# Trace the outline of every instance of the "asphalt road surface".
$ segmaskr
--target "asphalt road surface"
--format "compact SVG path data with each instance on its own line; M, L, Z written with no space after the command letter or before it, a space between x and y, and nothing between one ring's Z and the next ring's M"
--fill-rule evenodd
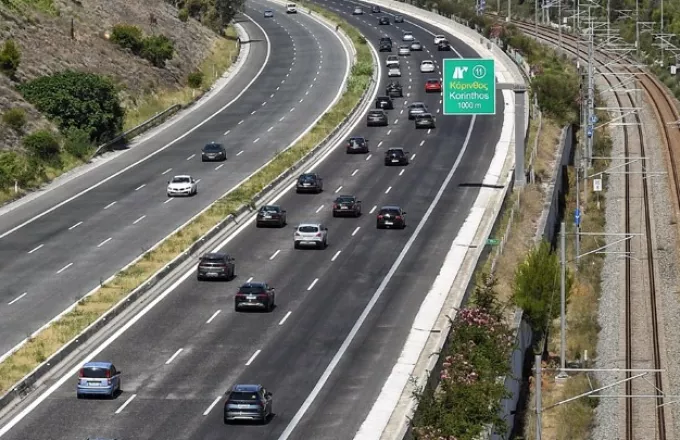
M253 2L247 12L265 31L271 43L271 53L262 73L239 99L204 125L162 152L47 214L6 235L1 236L47 209L102 180L170 142L218 110L242 91L260 69L267 56L267 40L259 27L247 20L242 21L250 36L250 54L245 66L221 93L157 136L93 171L0 217L0 316L0 355L5 352L160 240L265 163L294 140L324 111L337 95L347 67L346 55L335 33L305 15L286 15L283 7L270 7L276 11L273 19L263 19L264 3ZM189 174L200 180L198 196L189 198L167 198L165 189L168 181L175 174ZM201 162L200 148L211 140L224 143L229 159L223 163Z
M422 100L434 111L440 107L440 94L424 94L424 79L432 75L419 73L418 66L422 59L436 59L441 67L442 54L436 52L430 34L408 23L377 28L377 18L368 14L358 17L346 16L375 44L383 32L398 40L403 29L410 30L431 51L415 52L402 63L406 96L390 113L390 127L367 129L362 121L354 132L371 140L371 155L348 155L340 147L315 169L325 177L325 191L317 196L287 193L278 201L288 212L288 227L281 229L257 229L252 224L228 243L224 249L237 259L237 279L230 282L197 282L193 274L102 353L97 358L112 361L123 371L123 393L112 401L76 400L73 377L4 436L9 439L67 439L100 436L127 439L279 439L287 427L294 428L288 439L351 439L368 413L399 354L414 317L477 194L500 133L504 103L499 93L497 117L477 117L470 133L471 117L439 117L436 130L417 130L401 109L408 101ZM274 393L274 416L265 426L225 426L222 421L223 395L234 383L261 383ZM296 425L292 421L401 253L403 259L351 344L335 366L323 388ZM271 313L235 313L232 298L239 285L252 277L277 287L277 308ZM301 221L320 221L329 227L329 247L324 250L293 250L293 227ZM385 204L398 204L407 211L408 227L403 230L376 230L375 210ZM361 218L331 218L332 199L338 194L356 194L364 204ZM382 155L388 147L405 147L413 159L407 167L385 167ZM462 56L475 57L472 51L450 35L450 41ZM351 13L352 4L329 1L322 4ZM445 188L445 183L465 145L463 157ZM381 89L387 79L383 68ZM414 240L410 240L417 228L421 230Z

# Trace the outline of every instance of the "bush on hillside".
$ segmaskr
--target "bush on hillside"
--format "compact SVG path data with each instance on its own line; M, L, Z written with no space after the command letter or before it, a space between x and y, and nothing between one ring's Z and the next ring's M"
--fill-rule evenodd
M15 182L22 186L30 181L35 170L40 167L30 162L26 156L14 151L5 151L0 153L0 187L6 188L13 186Z
M49 163L53 163L58 160L60 151L60 145L58 140L53 133L47 130L38 130L27 135L22 139L22 143L27 152L36 159Z
M220 35L223 35L224 29L233 19L238 12L242 10L246 0L164 0L179 10L178 16L181 21L185 21L190 17L200 21L205 26L211 29Z
M198 89L202 86L204 78L204 75L202 71L198 70L191 72L188 76L188 82L187 80L189 87L190 87L194 89Z
M5 124L14 130L20 133L23 129L27 121L26 113L24 109L20 108L12 108L5 112L2 116L2 120L4 124Z
M141 29L135 25L119 24L114 26L110 37L110 41L120 46L121 48L126 49L137 55L141 52L143 45L144 37Z
M11 78L14 78L21 61L21 53L16 43L11 39L9 39L4 42L2 49L0 51L0 70L6 75Z
M145 38L143 41L143 46L140 53L141 56L151 62L155 67L164 67L166 61L172 59L174 52L174 45L172 41L163 35L156 35Z
M64 142L64 150L71 155L80 159L85 159L92 152L94 145L92 144L90 135L87 130L71 127L63 134L65 135Z
M183 8L178 11L178 16L179 20L183 22L187 22L189 18L189 13L187 9Z
M544 241L540 245L529 252L524 261L516 269L513 284L513 300L516 305L523 309L534 331L541 333L546 331L551 321L560 315L561 295L560 291L561 275L561 266L557 254L552 252L549 243ZM572 283L572 276L567 272L566 287L567 301Z
M25 98L40 111L56 122L63 131L73 127L90 132L92 142L104 142L114 137L123 127L124 111L120 104L116 88L110 79L95 74L72 71L65 71L48 76L40 77L34 80L21 84L18 88Z

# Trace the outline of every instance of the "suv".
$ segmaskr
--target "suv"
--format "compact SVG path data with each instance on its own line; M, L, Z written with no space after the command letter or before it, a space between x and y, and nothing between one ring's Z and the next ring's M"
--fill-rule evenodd
M197 272L197 280L201 281L208 279L223 279L230 280L234 278L235 272L235 259L228 255L223 253L207 253L200 257Z
M375 108L377 109L390 110L394 109L394 107L392 99L388 96L378 96L376 99L375 104Z
M385 93L391 98L403 98L403 86L398 82L391 82L386 86L386 90Z
M273 413L272 397L272 393L267 391L262 385L240 384L234 386L228 395L224 405L224 423L228 424L233 421L238 421L242 420L266 422Z
M239 311L243 308L254 308L263 309L268 312L271 312L275 306L275 289L266 283L258 282L247 282L241 286L234 298L235 311Z
M361 216L361 201L357 200L356 196L348 195L340 195L334 200L333 207L333 217L338 217L343 215L350 214L355 217Z
M280 205L265 205L260 208L257 215L256 222L256 227L260 227L273 224L283 228L286 224L286 210L281 209Z
M385 152L384 161L384 165L388 166L395 165L409 165L409 160L408 156L409 152L404 151L403 148L390 148Z
M222 144L212 142L203 146L201 153L201 158L202 162L211 161L223 161L227 159L227 154L225 149Z
M367 115L366 123L368 127L373 126L389 126L388 118L386 114L383 110L370 110Z
M390 25L390 22L388 17L386 16L381 16L378 21L378 24L381 25Z
M296 188L296 193L308 192L321 193L323 190L323 180L318 174L314 173L308 173L299 176Z
M311 245L324 250L327 246L327 242L328 228L318 223L303 223L298 226L294 234L294 248L298 249L302 246L307 245Z
M384 51L390 52L392 51L393 43L391 38L387 37L381 37L379 41L379 52L383 52Z
M451 48L450 43L446 40L441 40L438 44L438 51L451 51Z
M421 128L425 128L432 129L436 128L436 119L432 114L428 113L424 113L416 116L415 123L415 129Z
M405 217L406 213L400 207L388 205L390 206L383 206L379 211L377 217L377 224L376 222L377 229L393 228L404 229L406 226L406 221Z
M359 136L355 136L348 139L347 144L346 151L348 154L357 153L369 153L369 142L366 138Z

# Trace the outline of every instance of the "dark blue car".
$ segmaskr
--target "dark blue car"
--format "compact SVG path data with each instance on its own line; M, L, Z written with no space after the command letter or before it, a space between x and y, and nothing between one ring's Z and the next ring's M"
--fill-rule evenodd
M121 386L121 374L111 362L87 362L80 370L77 385L77 397L81 398L86 395L102 395L106 397L113 398L120 392Z

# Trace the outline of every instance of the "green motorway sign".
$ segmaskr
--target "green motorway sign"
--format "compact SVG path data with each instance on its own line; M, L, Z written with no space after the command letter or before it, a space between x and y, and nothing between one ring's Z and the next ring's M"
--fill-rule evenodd
M443 115L495 115L496 111L495 63L493 59L443 59Z

